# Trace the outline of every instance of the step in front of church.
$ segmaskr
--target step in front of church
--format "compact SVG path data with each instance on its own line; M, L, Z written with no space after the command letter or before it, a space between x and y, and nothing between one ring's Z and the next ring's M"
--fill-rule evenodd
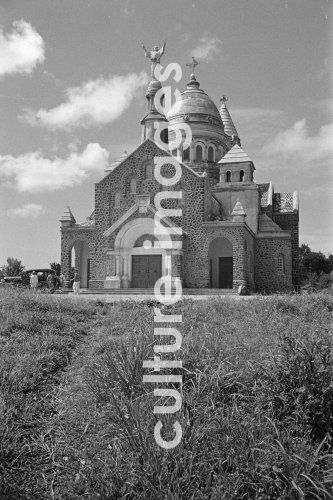
M128 289L81 289L79 294L86 295L135 295L145 295L154 296L154 288L130 288ZM209 296L232 295L236 295L238 290L232 289L200 289L182 289L182 296L186 296L193 295L191 296L205 295ZM71 292L71 290L68 291Z

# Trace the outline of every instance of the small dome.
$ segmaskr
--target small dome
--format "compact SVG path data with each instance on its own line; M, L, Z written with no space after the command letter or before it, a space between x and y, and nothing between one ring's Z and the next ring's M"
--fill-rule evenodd
M168 121L181 115L188 116L186 115L200 114L212 117L215 124L220 124L223 130L223 125L220 114L215 104L203 90L199 88L199 84L193 74L192 74L186 90L182 92L179 98L171 108L167 115Z
M146 95L154 95L156 94L158 90L162 88L161 82L155 79L152 79L148 85L147 92L146 90Z

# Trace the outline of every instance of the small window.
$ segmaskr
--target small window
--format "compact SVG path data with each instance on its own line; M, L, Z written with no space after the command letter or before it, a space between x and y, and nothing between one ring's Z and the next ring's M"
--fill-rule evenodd
M148 180L152 180L153 172L153 167L151 163L149 163L146 167L146 179Z
M187 148L183 150L183 161L189 161L190 159L190 148Z
M202 161L203 157L203 153L202 148L200 145L197 145L196 148L196 161L198 162Z
M244 180L244 170L241 170L240 173L240 182L243 182Z
M277 258L277 272L280 274L284 274L285 272L285 259L283 254L279 254Z
M208 161L213 162L214 160L214 149L211 145L208 149Z
M115 208L119 208L120 207L120 203L121 197L120 193L115 193L115 199L114 204Z
M132 178L134 179L131 179L130 186L130 193L132 194L136 194L136 179Z
M232 172L228 171L226 173L226 182L231 182L231 173Z
M177 149L173 149L175 150L172 150L171 154L173 154L171 155L176 157L177 155Z

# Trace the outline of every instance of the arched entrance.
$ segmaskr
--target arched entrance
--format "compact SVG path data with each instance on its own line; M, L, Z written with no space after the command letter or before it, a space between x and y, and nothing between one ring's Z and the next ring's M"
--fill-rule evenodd
M126 288L152 288L160 277L166 274L166 253L165 249L156 247L154 245L155 238L154 233L154 220L151 218L141 218L130 221L122 228L117 235L115 240L114 251L109 252L110 257L116 260L115 277L106 278L108 282L117 282L115 287Z
M210 278L210 288L218 288L229 289L233 288L233 250L231 242L226 237L216 237L211 243L209 247Z
M75 269L78 274L80 278L80 288L89 288L90 270L90 265L89 244L84 240L74 242L70 249L70 253L71 269Z

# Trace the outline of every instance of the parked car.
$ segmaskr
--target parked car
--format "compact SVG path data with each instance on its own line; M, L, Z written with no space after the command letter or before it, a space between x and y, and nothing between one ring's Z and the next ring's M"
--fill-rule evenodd
M24 286L30 286L30 276L33 271L35 271L38 277L38 286L39 288L43 288L48 287L47 281L47 277L50 273L54 275L55 275L55 271L51 269L31 269L23 272L22 277L22 282Z
M1 285L20 286L24 285L23 284L21 276L7 276L1 279Z

